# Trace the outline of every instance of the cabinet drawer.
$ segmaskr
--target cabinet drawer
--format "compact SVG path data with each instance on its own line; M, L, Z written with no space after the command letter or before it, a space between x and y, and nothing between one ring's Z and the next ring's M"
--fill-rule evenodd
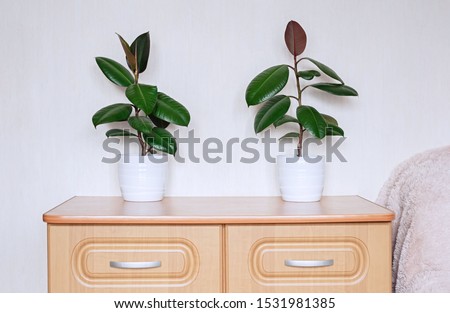
M49 292L194 292L221 292L221 247L216 243L221 242L221 231L219 226L150 226L138 225L134 226L88 225L49 225Z
M340 223L333 224L227 226L227 232L228 291L233 292L391 292L391 250L390 223Z

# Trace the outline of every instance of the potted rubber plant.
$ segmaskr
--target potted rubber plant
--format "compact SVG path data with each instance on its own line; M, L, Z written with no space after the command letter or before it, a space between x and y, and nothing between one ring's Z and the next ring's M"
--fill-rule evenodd
M119 40L125 55L126 62L129 69L114 60L104 57L96 57L96 62L103 74L113 83L123 89L125 95L129 102L111 104L98 110L92 117L94 128L101 124L117 122L125 122L124 127L111 129L106 132L106 137L128 137L133 138L139 142L140 151L139 155L122 156L119 165L119 182L124 201L158 201L163 198L166 175L168 165L167 160L161 153L173 155L177 152L177 142L167 128L171 123L182 126L188 126L190 119L190 115L187 109L180 103L161 91L155 85L142 84L139 79L141 74L146 70L150 52L150 36L148 32L137 37L130 46L118 33Z
M320 201L324 183L324 161L322 157L318 162L308 162L307 158L303 157L303 145L305 131L317 138L322 139L326 136L344 136L344 132L335 118L320 112L314 107L303 103L303 95L306 91L314 89L337 96L358 96L357 91L344 83L342 79L334 70L322 63L308 57L300 57L306 48L307 36L300 24L291 20L287 25L284 36L286 45L292 56L292 65L283 64L270 67L259 74L251 81L246 90L246 100L248 107L262 104L254 119L254 129L257 134L272 125L276 127L289 123L296 125L297 131L287 133L279 139L296 138L298 142L294 156L278 156L277 161L281 194L284 201ZM279 94L288 82L291 73L294 78L297 92L294 96ZM296 106L296 115L292 116L287 114L292 103ZM302 69L307 63L315 69ZM328 79L324 81L315 82L324 76Z

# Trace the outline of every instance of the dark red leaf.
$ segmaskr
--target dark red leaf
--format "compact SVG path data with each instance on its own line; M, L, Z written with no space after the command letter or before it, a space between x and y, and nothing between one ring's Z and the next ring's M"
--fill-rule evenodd
M285 40L287 47L291 53L295 56L300 55L305 49L307 41L307 37L305 32L303 28L296 22L291 20L287 25L285 32Z

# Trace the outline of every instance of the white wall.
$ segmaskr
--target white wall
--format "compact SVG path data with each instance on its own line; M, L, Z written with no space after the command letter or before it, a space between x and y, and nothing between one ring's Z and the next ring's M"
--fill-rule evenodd
M187 106L192 113L191 127L202 140L213 136L223 139L253 137L252 125L255 111L247 109L244 99L246 85L260 71L270 66L291 61L282 36L289 19L300 21L310 38L305 54L332 66L361 95L355 99L339 99L311 92L304 101L338 118L348 137L341 150L349 162L328 164L325 194L359 194L373 200L395 164L415 153L449 143L448 121L450 110L450 38L449 33L450 1L331 1L239 1L97 1L16 1L0 1L0 80L0 124L1 152L0 245L2 252L0 264L0 291L44 292L46 288L46 243L45 224L41 222L42 213L74 195L119 195L115 166L101 163L105 127L93 128L90 120L93 113L102 106L125 100L122 91L107 81L94 63L94 56L105 56L120 60L123 56L114 31L130 40L147 29L151 32L152 46L149 68L140 81L154 84ZM211 164L172 164L167 196L278 195L274 166L261 159L257 164L247 165L238 162ZM236 161L242 154L237 148L232 155Z

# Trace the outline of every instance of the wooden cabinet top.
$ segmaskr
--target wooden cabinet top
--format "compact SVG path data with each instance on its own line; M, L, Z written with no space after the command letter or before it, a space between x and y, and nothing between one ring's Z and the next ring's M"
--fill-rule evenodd
M320 202L300 203L282 201L280 197L167 197L159 202L126 202L120 197L77 197L72 198L44 214L43 219L46 223L53 224L291 224L314 223L357 222L384 222L393 220L394 216L393 212L358 196L323 196Z

